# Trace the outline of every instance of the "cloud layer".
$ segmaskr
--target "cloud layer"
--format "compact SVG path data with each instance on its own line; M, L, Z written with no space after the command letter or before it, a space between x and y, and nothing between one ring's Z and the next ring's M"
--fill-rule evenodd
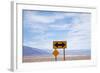
M61 12L45 11L37 11L27 10L23 10L23 29L24 27L23 32L24 36L23 39L24 37L23 43L24 45L38 48L43 49L52 49L52 42L55 40L64 40L68 42L68 49L88 49L92 48L90 46L90 35L91 31L90 33L91 28L90 30L91 14L89 13L85 13L69 12Z

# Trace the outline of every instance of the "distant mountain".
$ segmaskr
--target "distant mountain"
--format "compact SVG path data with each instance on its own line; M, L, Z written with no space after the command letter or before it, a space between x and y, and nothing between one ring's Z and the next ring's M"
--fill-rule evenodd
M49 53L47 51L36 48L29 47L27 46L23 46L23 56L32 56L45 55L49 55Z
M91 50L87 49L74 50L67 50L66 48L66 55L91 55ZM60 53L61 54L63 54L62 50Z
M52 52L55 50L53 49L49 50L51 49L41 49L29 47L27 46L23 46L23 56L37 56L48 55L52 55ZM70 50L66 49L65 53L67 54L65 55L91 55L91 50L90 49L86 49L74 50ZM63 54L63 49L61 50L58 49L59 53L59 55Z

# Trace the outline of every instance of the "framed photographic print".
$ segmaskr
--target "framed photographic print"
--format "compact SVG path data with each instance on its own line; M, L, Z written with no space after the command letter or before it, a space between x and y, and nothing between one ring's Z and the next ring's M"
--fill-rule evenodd
M40 69L64 67L67 68L67 67L80 66L88 66L95 65L96 63L96 49L94 44L92 43L95 42L94 37L93 37L95 32L94 31L95 26L96 22L96 8L94 7L77 7L73 6L57 5L52 5L27 3L19 3L13 2L12 5L12 47L11 54L12 52L11 63L11 69L14 70L21 70Z

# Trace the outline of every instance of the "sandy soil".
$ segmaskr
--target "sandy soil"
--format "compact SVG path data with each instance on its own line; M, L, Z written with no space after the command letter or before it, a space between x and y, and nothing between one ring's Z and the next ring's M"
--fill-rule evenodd
M40 62L51 61L55 61L55 57L53 56L25 56L23 57L23 61L24 63L31 62ZM69 60L87 60L91 59L91 56L83 55L77 55L73 56L68 55L67 54L65 59L66 61ZM63 61L63 56L58 56L57 59L57 61Z

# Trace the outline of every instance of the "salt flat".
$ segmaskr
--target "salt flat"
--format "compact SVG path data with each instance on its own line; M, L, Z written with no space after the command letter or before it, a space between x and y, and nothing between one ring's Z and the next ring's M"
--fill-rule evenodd
M44 56L25 56L23 57L23 61L24 63L33 62L44 62L51 61L55 61L55 57L53 56L48 56L42 55ZM87 60L91 59L91 56L87 55L66 55L65 61L66 59L66 61L79 60ZM63 61L63 55L61 55L57 57L57 61Z

